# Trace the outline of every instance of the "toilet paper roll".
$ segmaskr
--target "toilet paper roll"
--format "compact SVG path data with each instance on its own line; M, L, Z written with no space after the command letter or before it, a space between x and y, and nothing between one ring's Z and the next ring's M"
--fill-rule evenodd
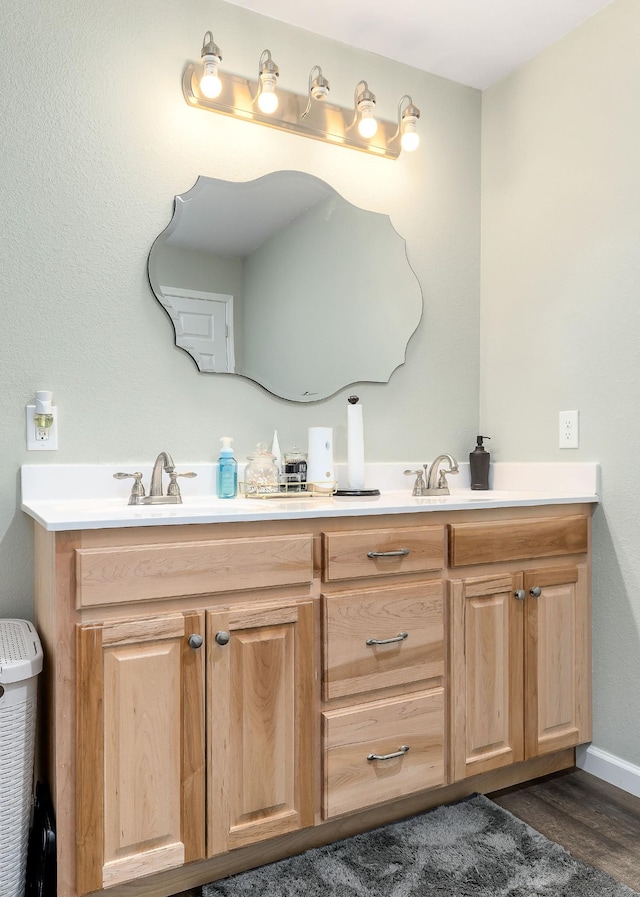
M333 491L335 479L333 453L333 429L329 427L310 427L308 433L307 482L320 489L326 486L327 491Z
M347 406L347 435L348 443L347 466L347 477L349 490L360 490L364 489L365 478L363 420L362 405L358 404L356 399L356 403L349 402Z

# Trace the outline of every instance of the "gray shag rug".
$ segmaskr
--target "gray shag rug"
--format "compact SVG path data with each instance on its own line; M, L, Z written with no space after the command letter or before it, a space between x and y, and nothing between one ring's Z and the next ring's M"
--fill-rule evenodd
M604 873L576 860L566 851L482 795L475 795L470 798L397 823L209 884L203 887L203 897L346 897L432 897L437 894L452 897L622 897L638 894Z

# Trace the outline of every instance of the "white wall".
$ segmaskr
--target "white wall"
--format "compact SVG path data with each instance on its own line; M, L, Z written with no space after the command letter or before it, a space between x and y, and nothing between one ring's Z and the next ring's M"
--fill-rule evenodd
M367 457L371 460L432 457L442 450L463 456L473 444L478 414L480 96L478 92L280 24L215 0L3 0L0 36L0 186L2 217L0 252L2 328L0 422L0 616L32 616L32 527L19 508L18 470L23 463L105 462L122 465L153 461L160 449L171 451L177 463L215 459L221 434L232 435L240 457L278 428L282 448L305 444L308 425L333 425L338 460L346 458L346 398L352 388L318 404L298 406L274 398L247 380L199 374L190 358L174 346L171 322L148 288L145 260L153 241L170 220L174 195L187 191L201 175L245 181L279 169L305 170L325 180L352 203L390 215L396 229L407 239L409 258L425 292L425 316L409 347L406 365L395 373L389 385L358 385L365 412ZM320 64L332 84L332 101L350 106L356 81L366 78L377 95L380 116L395 119L399 97L408 91L421 109L421 151L394 162L193 109L182 98L181 79L186 62L198 59L205 30L212 28L228 71L253 77L261 51L268 46L281 69L281 86L304 92L312 65ZM26 453L24 408L37 389L53 389L60 422L58 453Z
M616 0L596 16L483 95L482 178L482 277L480 427L493 437L492 450L498 460L597 460L602 464L603 501L594 517L594 745L640 766L640 715L637 710L640 681L640 480L637 458L640 445L640 58L640 5L637 0ZM580 409L580 449L558 450L558 411Z

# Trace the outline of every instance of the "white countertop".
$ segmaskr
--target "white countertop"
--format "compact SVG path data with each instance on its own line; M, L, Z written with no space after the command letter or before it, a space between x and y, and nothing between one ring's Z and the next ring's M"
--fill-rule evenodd
M26 465L22 467L22 510L49 531L185 524L220 523L263 520L396 514L599 502L599 469L596 463L531 463L499 463L492 466L491 490L474 492L469 488L468 465L461 464L459 477L450 477L450 496L411 497L413 479L404 476L403 471L420 467L416 464L385 463L366 465L366 486L380 488L381 494L375 497L295 497L218 499L215 493L216 464L180 464L178 470L193 470L199 474L195 480L181 481L183 503L176 505L127 505L131 481L115 481L112 474L118 470L141 470L148 485L151 465ZM338 481L344 473L341 465L336 465Z

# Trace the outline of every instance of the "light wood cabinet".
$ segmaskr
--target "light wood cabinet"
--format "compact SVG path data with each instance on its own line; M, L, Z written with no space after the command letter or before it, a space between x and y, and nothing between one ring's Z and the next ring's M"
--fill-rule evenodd
M203 615L175 613L137 621L123 621L78 627L77 638L77 725L76 748L77 792L77 888L81 894L181 865L204 856L204 670L202 654L190 647L189 636L203 631Z
M505 572L501 575L471 577L450 583L452 632L451 678L452 698L452 726L455 734L452 741L453 779L459 779L523 760L523 605L513 597L518 584L518 577Z
M386 823L476 791L494 790L573 765L573 746L590 738L590 506L504 509L181 526L177 525L54 533L36 526L36 624L47 655L40 716L42 755L38 776L51 782L57 825L58 897L103 893L112 897L164 897L245 869Z
M228 609L84 626L78 628L78 722L76 757L78 776L78 832L77 857L78 893L85 894L313 824L311 760L313 722L312 603L292 601L274 604L242 606ZM205 778L205 719L207 749Z
M207 764L209 795L207 818L208 856L312 825L314 817L312 786L313 679L313 619L311 602L284 603L274 606L251 606L207 613L207 669L209 673L207 696Z
M77 625L75 678L77 706L75 747L76 791L76 888L79 895L129 882L313 824L314 819L312 766L314 699L313 603L291 593L307 580L307 593L313 574L312 539L310 534L259 538L88 546L75 549L76 603L99 621ZM150 600L160 598L176 610L140 617ZM197 611L180 610L183 592L204 593L188 602L201 605ZM278 594L266 601L259 584ZM246 597L248 588L251 600L229 596L234 590Z
M466 534L453 526L451 540L453 561L462 557L497 561L450 583L451 615L451 694L453 737L452 764L454 781L582 743L591 738L590 691L591 655L591 624L588 562L580 553L588 551L584 519L559 521L543 521L528 528L532 535L531 544L526 540L527 527L518 526L518 534L512 537L509 526L500 525L500 533L490 532L479 552L455 553ZM497 562L506 554L507 558L552 555L554 560L550 567L539 561L534 567L514 571ZM568 539L541 542L537 535L562 530ZM557 556L577 554L579 563L562 562ZM473 538L482 538L480 531L474 531Z
M428 691L412 692L402 696L386 698L323 712L323 731L325 743L324 806L325 818L359 810L370 805L404 797L414 792L428 789L444 783L444 689L440 687Z
M587 563L572 566L544 568L524 573L525 613L525 759L583 743L591 739L591 611Z
M444 529L441 525L324 534L323 639L323 818L327 819L445 784L444 616L443 593Z
M323 674L324 696L326 700L373 691L397 685L405 686L444 675L443 579L379 586L323 595L323 633L324 655Z
M332 533L323 532L323 578L325 582L354 579L385 577L442 570L444 559L444 528L440 526L397 526L393 528L382 528Z

